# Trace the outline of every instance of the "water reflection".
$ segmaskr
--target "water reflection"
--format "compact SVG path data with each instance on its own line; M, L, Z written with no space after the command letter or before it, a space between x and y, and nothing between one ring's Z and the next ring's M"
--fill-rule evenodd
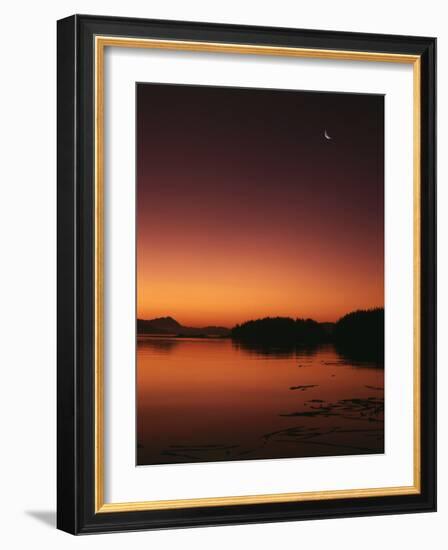
M307 347L269 347L249 345L227 339L173 338L142 337L137 341L137 461L139 465L250 459L339 455L384 452L384 371L380 363L350 361L331 345Z
M235 349L244 351L251 354L284 358L299 356L311 356L316 353L320 346L316 344L314 345L300 345L295 343L269 344L265 344L254 341L232 340L232 345Z
M340 342L335 344L335 348L342 360L346 363L356 364L358 366L363 367L361 366L369 367L384 366L384 350L382 346L372 347L361 345L353 345L347 346Z
M138 336L137 349L141 351L146 348L153 351L168 354L172 352L178 346L181 341L180 339L169 337L160 337Z

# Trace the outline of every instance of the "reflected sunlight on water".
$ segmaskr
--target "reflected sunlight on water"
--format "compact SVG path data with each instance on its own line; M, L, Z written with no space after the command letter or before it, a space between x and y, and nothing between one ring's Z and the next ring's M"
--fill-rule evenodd
M306 349L263 349L236 344L229 339L171 338L167 337L138 336L137 344L137 465L267 458L304 457L376 453L384 453L384 368L372 363L349 363L330 345Z

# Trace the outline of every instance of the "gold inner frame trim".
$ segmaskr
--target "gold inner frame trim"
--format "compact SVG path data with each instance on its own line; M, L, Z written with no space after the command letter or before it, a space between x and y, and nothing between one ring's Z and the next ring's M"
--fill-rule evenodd
M421 143L421 99L420 95L421 79L421 56L389 53L317 49L190 41L129 38L109 36L96 36L94 44L95 68L95 118L94 122L95 130L95 270L94 285L95 300L94 393L95 398L94 445L95 453L94 482L95 490L94 503L95 513L103 513L234 505L307 501L417 494L421 493L421 433L420 416L421 398L420 375L420 281L421 259L420 241ZM140 48L215 53L227 53L339 60L362 61L413 64L413 196L414 200L413 223L414 258L413 267L414 327L413 380L413 410L414 438L413 453L414 462L413 475L413 485L407 486L252 495L153 501L105 503L104 498L104 296L104 53L106 47Z

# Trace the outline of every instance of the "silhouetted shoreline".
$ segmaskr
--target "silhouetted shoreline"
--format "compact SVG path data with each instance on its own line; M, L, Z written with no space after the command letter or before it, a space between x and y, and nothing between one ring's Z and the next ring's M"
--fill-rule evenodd
M151 320L137 320L137 335L168 336L174 338L231 338L235 345L249 351L254 350L269 353L274 350L279 353L291 354L297 351L312 350L324 344L333 344L340 355L354 362L373 362L379 364L384 364L384 308L376 308L368 310L359 310L348 313L334 323L320 323L312 319L295 319L288 317L268 317L247 321L229 329L225 327L210 326L200 328L183 326L170 316Z

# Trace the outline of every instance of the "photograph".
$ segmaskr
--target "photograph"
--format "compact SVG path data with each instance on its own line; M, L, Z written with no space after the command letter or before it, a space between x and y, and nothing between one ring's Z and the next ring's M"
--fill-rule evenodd
M144 465L384 454L384 309L384 94L330 92L136 82L136 466Z

